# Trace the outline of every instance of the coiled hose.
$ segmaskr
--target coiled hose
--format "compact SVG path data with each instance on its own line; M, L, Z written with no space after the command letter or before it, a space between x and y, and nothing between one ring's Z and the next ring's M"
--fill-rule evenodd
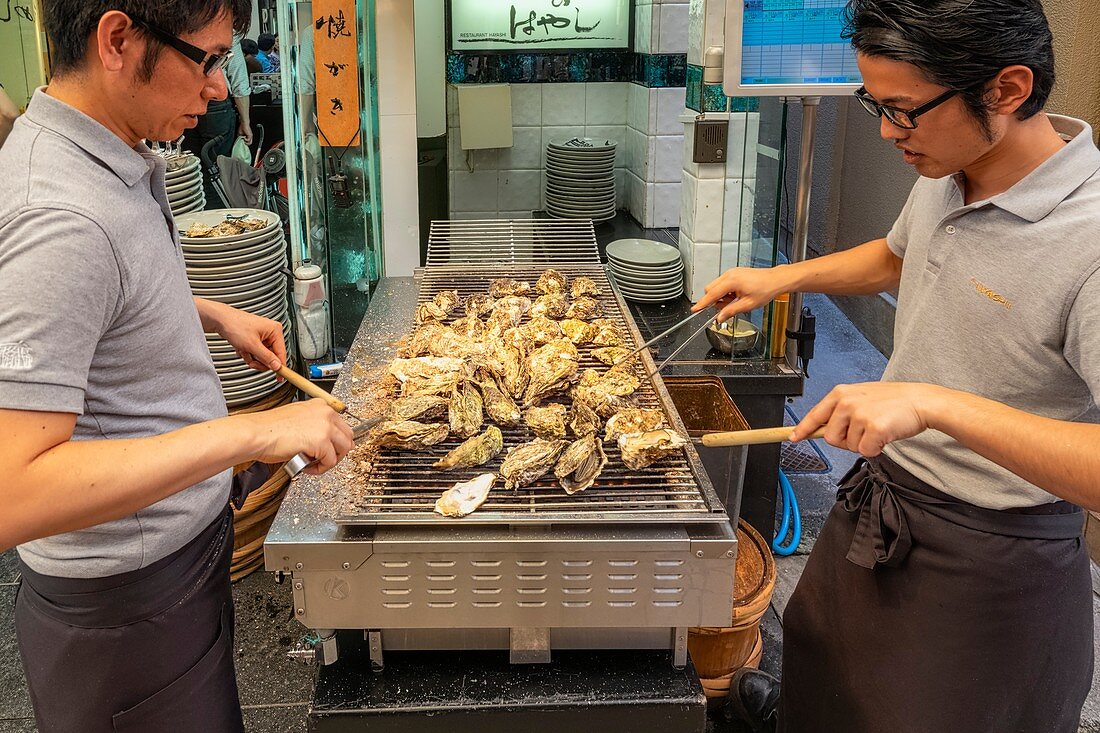
M800 544L802 532L802 525L799 506L792 485L784 472L779 470L779 482L780 492L783 509L781 525L771 545L773 551L777 556L785 557L794 554ZM791 534L790 540L785 542L789 530Z

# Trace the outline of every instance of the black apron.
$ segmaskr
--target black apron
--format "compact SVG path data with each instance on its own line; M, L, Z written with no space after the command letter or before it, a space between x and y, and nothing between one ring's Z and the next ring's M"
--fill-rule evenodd
M786 733L1077 733L1082 706L1091 686L1093 665L1093 619L1089 560L1082 536L1083 512L1067 502L997 512L965 503L922 483L885 457L859 461L842 482L837 499L784 613L783 677L778 730Z
M21 563L22 583L16 600L15 619L19 648L40 733L241 733L243 726L233 662L233 607L228 575L233 543L232 517L228 510L182 549L143 569L103 578L77 579L38 575Z

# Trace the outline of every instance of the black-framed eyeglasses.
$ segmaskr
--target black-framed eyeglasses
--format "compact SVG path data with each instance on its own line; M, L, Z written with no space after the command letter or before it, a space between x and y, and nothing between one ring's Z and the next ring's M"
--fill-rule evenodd
M209 76L225 68L232 54L232 50L222 54L211 53L191 44L173 35L153 24L138 17L130 16L132 21L187 58L202 67L204 74Z
M876 117L883 117L896 126L903 129L917 129L916 118L939 106L961 92L957 89L950 89L930 101L915 108L908 110L880 103L867 93L866 87L861 87L853 93L867 112Z

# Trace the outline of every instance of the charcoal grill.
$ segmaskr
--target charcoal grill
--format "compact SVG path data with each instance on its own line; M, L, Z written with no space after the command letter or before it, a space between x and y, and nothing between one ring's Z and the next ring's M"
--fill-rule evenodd
M481 509L459 520L434 514L434 501L453 483L499 467L503 454L485 467L446 473L430 468L437 455L385 449L374 460L364 496L349 508L334 499L344 493L338 475L299 478L291 488L265 544L267 569L292 576L297 617L322 641L300 652L330 663L337 657L334 629L361 629L368 635L373 663L381 667L384 650L445 649L508 649L513 662L548 662L553 649L668 648L677 666L686 663L686 629L691 626L724 626L731 619L736 540L730 520L705 473L694 447L641 471L630 471L621 461L617 447L606 444L609 463L595 484L580 494L567 496L552 476L515 492L495 488ZM380 344L375 334L411 330L415 307L442 290L457 289L463 296L487 290L490 279L505 277L534 281L549 266L571 278L587 275L597 283L604 312L636 346L643 342L623 301L601 266L591 221L433 221L427 263L414 282L382 280L334 394L355 404L354 372L385 364L394 357L394 338ZM640 405L662 410L673 429L687 433L660 378L647 376L655 366L644 351L633 367L643 386L635 393ZM529 438L524 429L504 430L505 449ZM607 369L581 346L581 368ZM436 447L440 455L460 441L450 440Z

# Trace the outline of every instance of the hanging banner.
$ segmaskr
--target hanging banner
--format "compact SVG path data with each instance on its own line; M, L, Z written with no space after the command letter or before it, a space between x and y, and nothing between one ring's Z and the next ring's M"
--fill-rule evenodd
M355 1L351 0L315 0L312 4L314 20L314 51L316 82L316 112L323 145L338 148L347 148L357 143L360 131L360 85Z
M630 47L631 0L450 0L452 50L459 51L510 50L521 51L561 49L621 49Z

